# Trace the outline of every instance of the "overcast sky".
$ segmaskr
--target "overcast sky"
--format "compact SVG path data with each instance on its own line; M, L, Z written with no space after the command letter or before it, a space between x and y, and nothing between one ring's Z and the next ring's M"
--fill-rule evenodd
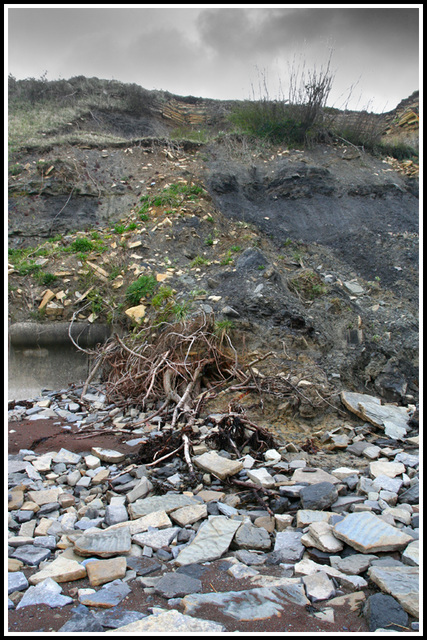
M221 99L246 99L266 95L261 85L266 81L270 99L288 95L288 77L303 68L321 70L330 58L334 81L328 104L339 108L364 109L377 112L388 111L419 88L420 74L419 28L421 5L127 5L24 5L6 5L7 71L18 79L39 77L46 72L48 81L81 75L138 84L147 89L162 89L179 95Z

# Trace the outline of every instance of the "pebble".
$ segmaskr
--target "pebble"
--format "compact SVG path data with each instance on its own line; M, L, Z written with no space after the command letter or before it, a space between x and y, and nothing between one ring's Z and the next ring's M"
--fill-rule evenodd
M173 467L173 459L168 460L169 474L161 476L160 468L129 465L123 453L98 447L79 455L65 448L39 455L26 449L9 458L8 511L9 521L8 608L19 608L42 603L56 609L71 603L73 615L59 632L178 632L213 633L227 630L220 624L197 617L204 604L234 620L249 621L277 615L290 602L303 606L321 602L320 614L333 621L334 607L361 607L370 631L417 629L419 610L419 457L416 438L405 439L407 411L400 407L381 409L374 398L345 395L346 402L362 402L363 418L398 436L398 442L369 436L370 440L348 437L347 452L359 459L356 464L331 470L310 466L310 457L295 445L266 451L261 462L247 453L239 460L225 452L206 451L201 444L191 461L207 481L192 491L182 490L186 467ZM82 406L71 391L49 392L49 406L41 396L33 400L35 413L17 405L9 413L10 420L48 412L55 417L66 411L68 420L81 428L86 424L130 419L131 414L105 406L105 395L93 389ZM248 580L253 586L240 591L201 593L201 576L213 559L227 559L227 572L237 580ZM224 489L225 480L238 474L238 478L275 493L268 500L274 516L257 503L243 509L237 496ZM175 604L173 611L154 607L149 615L117 608L130 592L144 588ZM74 597L64 596L60 585L87 577L92 589L78 590ZM177 479L163 495L154 495L154 481ZM269 574L269 567L283 566L281 577ZM380 591L366 598L363 588ZM148 574L160 571L160 577L150 578ZM408 615L417 620L408 623Z

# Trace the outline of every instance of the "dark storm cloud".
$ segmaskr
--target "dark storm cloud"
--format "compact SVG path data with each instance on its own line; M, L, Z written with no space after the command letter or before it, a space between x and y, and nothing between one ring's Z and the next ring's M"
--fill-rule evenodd
M271 88L270 97L277 97L277 83L286 83L293 61L306 63L308 67L325 65L332 51L331 68L335 73L333 101L360 78L360 89L364 94L363 102L377 95L391 108L418 87L418 10L403 8L348 8L344 6L321 8L301 6L246 7L164 6L146 7L139 5L121 7L117 5L37 7L29 6L9 9L9 71L19 78L39 76L47 69L49 79L78 75L95 76L136 83L148 89L159 88L183 95L189 94L220 99L247 98L252 95L251 87L259 81L260 70L276 86Z

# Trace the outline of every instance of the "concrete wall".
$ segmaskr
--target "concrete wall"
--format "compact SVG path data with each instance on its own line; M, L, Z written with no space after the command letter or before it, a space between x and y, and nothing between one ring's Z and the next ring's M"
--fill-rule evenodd
M82 383L87 379L91 366L91 356L77 349L73 344L68 334L70 324L61 322L41 324L28 322L12 324L9 329L8 372L8 400L23 400L39 395L42 388L49 388L53 390L58 390L72 383ZM106 325L93 325L80 323L72 326L71 334L73 338L82 348L89 349L94 348L98 343L102 343L111 335L112 328Z

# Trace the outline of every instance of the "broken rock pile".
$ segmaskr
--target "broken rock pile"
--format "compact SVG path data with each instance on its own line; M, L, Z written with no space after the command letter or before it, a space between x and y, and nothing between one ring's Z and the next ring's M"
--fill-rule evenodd
M161 632L166 631L223 632L231 620L233 624L279 616L290 603L307 609L307 616L333 621L336 608L344 605L361 609L370 630L418 630L419 609L419 460L415 438L393 447L371 445L363 440L347 446L359 464L327 470L310 465L310 455L292 443L264 451L262 460L208 447L209 440L190 449L190 460L171 455L163 464L132 464L124 453L96 447L82 454L63 449L39 455L28 449L8 457L9 550L8 567L9 610L43 602L52 608L70 607L73 614L59 631ZM228 563L227 573L243 583L242 590L205 592L200 577L205 569L220 559ZM140 595L141 609L118 612L118 607L132 591ZM164 600L164 607L146 607L147 596L154 593ZM74 596L64 595L61 584L75 582ZM78 586L82 579L90 581L88 589Z

